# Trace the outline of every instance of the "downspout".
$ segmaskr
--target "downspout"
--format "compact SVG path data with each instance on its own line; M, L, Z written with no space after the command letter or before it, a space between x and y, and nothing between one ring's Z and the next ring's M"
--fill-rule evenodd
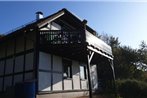
M89 50L87 48L87 44L85 48L86 48L87 64L87 69L88 79L89 93L89 98L92 98L92 84L91 86L92 82L91 84L91 78L90 65L90 57ZM84 27L84 31L85 35L84 34L85 38L85 43L86 41L86 28L87 20L83 20Z

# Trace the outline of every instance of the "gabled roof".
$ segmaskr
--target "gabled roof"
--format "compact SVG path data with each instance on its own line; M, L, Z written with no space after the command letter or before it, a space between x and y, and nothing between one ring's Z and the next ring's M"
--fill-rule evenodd
M65 14L67 14L74 18L75 20L82 23L82 20L81 20L74 15L66 9L64 8L62 9L57 12L53 14L38 20L35 20L26 24L16 28L6 33L6 35L4 37L0 38L0 42L5 39L11 36L15 35L22 32L19 31L22 31L26 29L33 28L39 28L46 24L47 23L53 21L58 18ZM91 33L95 34L95 31L87 25L87 27L86 25L87 30L91 31Z
M48 23L49 23L65 15L75 21L76 21L77 24L76 25L78 24L82 26L83 28L83 20L81 20L72 13L67 10L67 9L64 8L55 13L51 15L38 20L34 21L22 26L21 27L14 30L9 33L5 36L1 38L0 37L0 42L1 42L6 39L10 37L16 36L15 35L25 31L26 30L33 29L37 29L42 27ZM106 53L111 59L112 53L111 47L99 39L98 38L94 38L96 37L91 35L94 34L95 36L95 30L94 30L87 25L86 26L86 30L91 33L89 35L87 32L88 36L86 42L87 40L88 44L93 46L95 48L92 48L94 52L95 50L95 49L99 51L99 50L103 52L100 52L105 56ZM91 47L88 48L91 49ZM93 40L96 39L95 41ZM101 45L96 45L99 44Z

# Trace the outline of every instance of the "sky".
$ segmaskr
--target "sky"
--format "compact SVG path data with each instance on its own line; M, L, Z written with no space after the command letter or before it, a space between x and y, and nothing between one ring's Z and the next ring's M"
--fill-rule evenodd
M77 16L82 20L85 19L88 21L88 25L100 34L107 33L105 34L111 35L115 37L118 37L120 42L122 46L123 45L129 46L135 49L140 47L139 46L139 45L143 39L146 43L147 41L147 2L141 2L136 1L128 2L125 0L125 2L121 2L116 0L112 1L113 0L97 1L80 1L74 0L76 1L20 1L22 2L16 1L0 1L0 34L6 34L6 32L22 25L36 19L35 13L38 11L42 11L44 13L44 17L45 17L54 13L63 8L66 8Z

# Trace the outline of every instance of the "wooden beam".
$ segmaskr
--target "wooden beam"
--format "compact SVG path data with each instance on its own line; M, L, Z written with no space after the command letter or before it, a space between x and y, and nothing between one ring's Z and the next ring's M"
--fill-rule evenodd
M90 56L89 61L90 63L92 59L95 52L92 51L91 55Z
M110 60L109 58L111 69L112 69L113 79L113 83L114 87L115 97L117 97L117 93L115 80L116 78L115 79L115 74L114 67L113 60Z
M35 80L36 91L36 95L38 92L38 87L39 89L38 84L39 79L38 76L39 62L39 51L40 47L39 49L40 41L40 33L38 29L40 28L36 27L35 30L35 32L32 32L37 34L35 35L36 41L34 43L34 55L33 60L34 58L33 65L35 72L35 78L36 82Z
M57 13L51 17L49 17L38 24L39 29L40 28L46 24L47 23L51 22L56 19L60 17L66 13L63 11Z
M16 59L15 61L16 57L16 51L17 43L16 45L17 41L17 36L15 36L14 39L14 49L13 62L13 71L12 75L13 73L12 78L12 85L14 85L14 80L15 82L14 78L15 68L15 63Z
M91 83L91 70L90 70L91 68L90 68L90 56L89 53L87 54L87 74L88 74L88 85L89 85L89 98L92 98L92 83ZM89 52L89 51L88 51Z

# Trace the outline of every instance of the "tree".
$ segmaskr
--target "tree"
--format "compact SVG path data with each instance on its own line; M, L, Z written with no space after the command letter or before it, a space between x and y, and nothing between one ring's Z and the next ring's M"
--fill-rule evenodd
M103 34L101 37L101 39L111 46L112 48L113 53L114 57L114 65L116 77L116 79L120 79L133 78L140 78L139 76L143 75L142 74L142 72L141 72L137 69L136 64L139 60L138 55L138 51L135 49L130 48L132 47L126 46L121 46L119 41L118 37L110 36L107 34Z
M120 41L119 43L118 37L111 36L107 34L102 34L104 35L100 36L101 39L113 48L121 46L120 45Z
M142 70L145 71L147 71L147 43L146 45L145 41L141 41L140 48L138 50L139 57L138 55L139 60L137 64L137 67Z

